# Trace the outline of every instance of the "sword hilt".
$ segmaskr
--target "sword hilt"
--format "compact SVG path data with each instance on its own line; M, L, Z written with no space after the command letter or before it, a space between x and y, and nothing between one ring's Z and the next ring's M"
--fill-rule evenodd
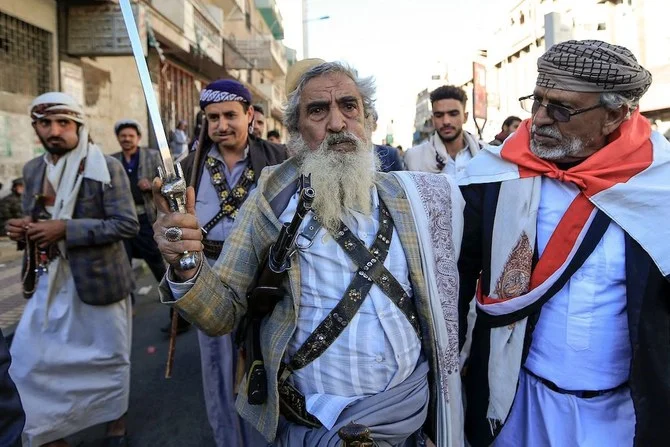
M187 187L182 168L179 162L175 162L175 176L171 178L166 175L165 170L159 166L158 173L163 183L161 189L161 193L167 200L170 208L173 212L186 213L186 191ZM197 253L191 252L186 252L180 259L178 267L179 270L190 270L197 267L198 260Z

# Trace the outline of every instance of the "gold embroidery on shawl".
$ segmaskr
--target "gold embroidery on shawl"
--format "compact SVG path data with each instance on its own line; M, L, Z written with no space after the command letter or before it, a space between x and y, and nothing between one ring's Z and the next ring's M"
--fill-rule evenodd
M523 232L519 241L511 253L506 263L502 273L496 284L495 291L496 296L501 299L515 298L529 291L533 252L527 235Z

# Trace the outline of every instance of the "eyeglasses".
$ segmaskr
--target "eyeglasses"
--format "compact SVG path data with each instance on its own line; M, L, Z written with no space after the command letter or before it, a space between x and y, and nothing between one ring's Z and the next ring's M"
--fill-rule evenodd
M560 105L550 103L548 99L541 100L541 98L537 98L532 94L527 96L519 98L522 108L533 115L538 111L540 106L546 107L547 114L550 118L558 122L569 122L572 116L584 113L604 106L601 103L585 108L574 110L568 108Z

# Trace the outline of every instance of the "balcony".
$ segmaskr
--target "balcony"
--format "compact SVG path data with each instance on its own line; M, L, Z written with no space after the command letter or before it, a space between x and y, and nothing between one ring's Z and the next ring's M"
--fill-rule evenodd
M275 77L285 76L287 69L286 52L285 47L270 36L261 36L254 39L230 39L226 41L225 65L227 69L247 69L252 68L260 70L271 70Z
M284 39L284 31L280 12L275 0L255 0L255 5L261 14L264 20L270 29L274 39L280 40Z
M283 87L283 79L271 83L267 83L256 85L267 99L268 111L265 113L270 113L275 119L282 119L282 108L285 97Z
M158 13L167 19L181 31L183 39L173 39L181 48L197 56L205 56L219 65L223 65L223 44L221 35L223 27L223 11L218 7L211 5L202 6L183 0L153 0L152 5ZM160 34L173 34L166 30L157 29ZM154 27L161 27L157 23Z

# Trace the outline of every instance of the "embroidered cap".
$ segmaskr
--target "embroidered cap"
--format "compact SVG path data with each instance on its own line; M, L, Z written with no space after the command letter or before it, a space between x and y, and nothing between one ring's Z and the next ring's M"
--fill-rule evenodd
M248 89L241 83L235 80L225 79L215 81L206 86L201 92L200 97L200 107L203 111L208 104L230 101L245 102L243 103L251 104L252 100L252 96Z

